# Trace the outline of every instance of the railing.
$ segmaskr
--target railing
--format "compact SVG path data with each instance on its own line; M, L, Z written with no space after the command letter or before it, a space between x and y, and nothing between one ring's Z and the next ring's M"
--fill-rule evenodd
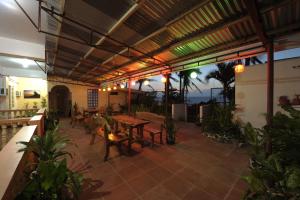
M7 119L23 117L29 117L31 116L27 116L32 113L36 114L35 113L40 109L31 108L33 109L21 109L5 110L0 110L0 118Z
M38 135L42 135L44 132L44 123L46 114L46 110L47 109L43 108L38 110L37 111L33 117L12 118L8 119L0 119L0 126L2 130L8 128L8 127L12 127L15 128L19 126L35 125L39 126L37 128L37 133Z
M15 144L20 141L24 141L29 142L34 134L35 134L37 130L37 125L30 126L22 127L20 131L8 142L0 152L0 164L1 162L0 169L1 176L0 187L0 199L4 200L8 200L15 199L16 195L21 192L25 184L25 178L24 173L25 167L28 162L32 161L33 158L31 154L22 152L19 153L17 152L21 145Z

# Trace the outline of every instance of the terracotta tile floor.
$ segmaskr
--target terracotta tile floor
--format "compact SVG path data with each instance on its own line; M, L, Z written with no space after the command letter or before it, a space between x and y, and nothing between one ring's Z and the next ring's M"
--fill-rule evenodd
M76 146L72 145L68 146L68 150L72 152L74 158L69 160L70 167L84 173L86 180L81 199L122 200L178 200L182 199L187 200L230 200L241 199L247 186L239 177L247 172L248 159L246 150L238 148L235 145L218 143L202 135L199 127L188 123L178 123L177 144L172 146L166 145L156 145L153 149L147 146L142 149L139 145L132 145L135 152L132 156L119 155L116 149L112 148L109 161L103 163L104 148L102 139L98 137L94 145L89 145L90 135L86 134L82 127L71 128L69 124L69 119L63 119L60 123L60 132L69 136L69 137Z

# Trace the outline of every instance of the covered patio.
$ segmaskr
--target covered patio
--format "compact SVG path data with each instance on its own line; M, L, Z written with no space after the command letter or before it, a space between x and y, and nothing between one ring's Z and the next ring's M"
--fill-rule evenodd
M181 199L188 200L215 200L220 199L229 200L242 199L247 187L246 183L241 178L242 175L246 175L248 171L248 157L246 149L242 149L235 145L219 143L202 135L198 127L192 123L186 123L182 122L178 124L177 139L177 144L172 146L164 145L158 145L153 148L146 147L142 148L138 145L133 145L133 150L135 153L130 156L120 156L116 150L112 148L111 157L107 162L102 161L104 154L104 139L98 136L94 145L90 145L90 135L86 134L83 128L72 128L69 124L69 120L62 120L60 124L60 132L69 137L76 146L71 145L67 148L72 154L74 158L70 160L69 164L72 169L81 169L87 179L82 192L80 199L115 199L134 200L132 199L157 200L177 200Z
M0 33L0 64L0 98L1 130L23 126L12 138L6 139L0 154L0 171L5 177L0 183L0 198L13 199L22 192L31 176L24 178L25 163L39 160L34 168L42 171L40 164L49 161L53 162L50 179L60 177L53 175L58 164L65 167L64 182L55 195L69 195L75 198L72 189L77 190L81 185L71 185L79 171L82 175L82 189L78 199L123 200L229 200L242 199L248 187L241 177L250 174L249 148L252 144L245 142L246 149L237 143L221 143L207 136L201 127L183 120L175 120L172 116L170 96L175 89L170 85L170 80L174 74L188 70L194 70L206 65L223 63L231 61L235 62L235 73L233 68L233 77L242 77L239 73L245 70L244 63L257 56L266 55L266 77L254 81L254 85L263 82L266 101L262 103L266 109L259 112L266 113L266 125L271 128L278 97L274 95L274 52L300 47L300 1L296 0L123 0L102 1L90 0L58 0L52 1L4 0L0 4L0 16L4 28ZM141 88L134 88L135 83L149 84L149 78L159 76L164 87L161 107L163 115L159 116L155 115L155 121L142 115L133 108L133 96L147 96ZM71 153L71 157L59 157L67 152L60 152L56 158L48 148L51 159L44 161L40 153L45 151L36 151L34 155L26 150L16 153L20 147L15 143L21 140L30 143L38 141L40 150L47 147L45 140L56 141L56 126L59 136L65 136L72 141L53 146L54 152L66 145L66 151ZM297 84L299 66L294 66L294 62L289 62L289 81ZM272 153L272 144L270 135L266 135L265 147L267 156ZM41 196L48 192L51 184L55 188L57 180L49 180L43 185L47 188ZM247 99L238 93L239 102L247 107ZM184 82L180 77L180 99L184 92L181 87ZM244 87L251 78L239 81ZM120 155L119 148L127 149L125 154ZM18 30L11 28L11 24L17 24ZM76 188L65 188L69 184ZM40 107L35 100L41 100ZM225 97L223 108L227 106ZM293 90L290 94L298 96ZM56 199L52 196L45 199ZM225 133L233 129L225 129ZM39 107L43 108L41 113Z

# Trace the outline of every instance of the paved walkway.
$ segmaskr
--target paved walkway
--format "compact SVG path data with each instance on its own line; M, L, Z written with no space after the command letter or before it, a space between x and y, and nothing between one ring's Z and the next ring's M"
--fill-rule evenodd
M187 200L229 200L242 199L246 186L244 182L240 179L241 175L247 173L248 158L246 154L246 150L237 148L234 145L218 143L202 135L199 127L193 124L183 123L177 123L178 130L177 137L177 144L172 146L166 145L158 145L153 148L147 147L141 149L139 145L133 145L133 149L137 152L131 156L119 156L116 150L112 151L109 161L103 163L104 148L102 139L98 137L94 145L89 145L90 135L86 134L82 127L71 128L69 124L69 119L61 120L60 127L60 132L68 135L76 146L68 146L68 150L74 154L73 159L68 162L71 168L84 172L89 184L85 184L81 199L124 200L178 200L182 199Z

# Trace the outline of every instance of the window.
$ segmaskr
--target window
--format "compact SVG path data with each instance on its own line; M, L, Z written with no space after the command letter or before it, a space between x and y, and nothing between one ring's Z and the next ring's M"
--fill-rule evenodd
M98 106L98 89L88 89L87 92L88 108L97 108Z

